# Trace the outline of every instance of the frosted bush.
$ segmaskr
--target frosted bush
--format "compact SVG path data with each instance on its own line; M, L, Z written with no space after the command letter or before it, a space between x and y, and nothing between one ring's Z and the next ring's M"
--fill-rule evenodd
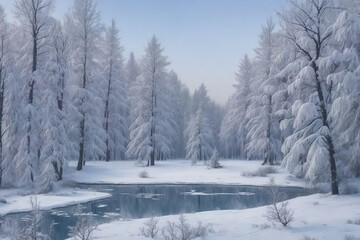
M142 178L149 178L149 176L148 172L144 170L145 171L141 171L139 174L139 177Z
M164 239L165 240L190 240L205 237L209 231L209 227L202 224L202 222L198 222L198 224L196 227L192 227L191 225L187 223L187 220L184 215L180 215L178 221L178 223L172 222L168 222L166 226L162 229L162 235Z
M214 149L211 157L207 164L209 168L220 168L222 167L219 162L218 152L217 149Z
M268 206L266 214L264 215L267 219L269 221L273 223L280 223L285 227L291 222L294 220L293 215L294 215L294 211L288 206L289 201L284 201L285 199L285 195L280 192L279 192L278 188L275 184L275 182L274 178L270 178L270 182L269 184L270 188L270 192L272 199L272 204Z
M360 240L360 238L353 235L346 235L344 238L344 240Z
M74 215L76 215L76 222L75 226L69 227L70 232L69 233L69 238L70 236L72 240L92 240L96 238L93 236L94 232L98 230L98 224L96 223L92 213L87 214L83 213L81 205L77 205L76 211Z
M360 218L354 220L348 219L347 222L349 224L351 224L360 225Z
M269 174L273 174L277 172L277 169L275 167L269 166L262 166L257 169L258 170L253 171L249 171L245 172L242 173L242 176L247 177L265 177Z
M301 240L316 240L316 238L311 237L307 235L304 235Z
M159 221L157 218L151 217L151 218L147 220L144 224L145 226L140 228L140 234L145 237L154 239L158 234L159 230L157 226Z

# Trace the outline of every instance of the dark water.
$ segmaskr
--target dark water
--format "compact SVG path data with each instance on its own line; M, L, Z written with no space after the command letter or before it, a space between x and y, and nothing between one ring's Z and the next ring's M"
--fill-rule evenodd
M271 203L271 198L266 187L242 186L212 185L76 185L82 189L88 189L111 193L112 197L105 199L82 204L84 214L90 212L95 214L95 219L100 223L108 222L115 219L130 219L173 214L197 212L213 210L238 209L248 208L265 205ZM52 222L56 223L51 239L56 240L62 240L68 237L68 227L75 225L76 218L74 214L76 211L76 206L71 206L42 212L41 231L46 232ZM288 199L310 194L310 191L299 188L279 188L281 192L285 193ZM21 224L21 219L30 213L20 213L5 216L2 220L11 219Z

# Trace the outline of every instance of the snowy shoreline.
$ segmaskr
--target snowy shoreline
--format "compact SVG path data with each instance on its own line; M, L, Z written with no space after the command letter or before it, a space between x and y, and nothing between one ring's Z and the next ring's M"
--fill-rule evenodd
M0 199L6 200L6 203L0 203L0 217L4 217L8 215L15 214L30 212L32 211L31 198L36 196L41 210L47 210L65 207L89 202L107 198L111 197L111 194L107 193L92 191L76 189L62 188L62 189L48 194L28 195L22 195L25 194L16 189L12 189L2 190L0 193Z
M343 239L347 236L355 237L347 239L359 239L359 225L349 222L360 219L360 194L345 196L334 196L327 194L314 194L303 197L299 197L289 200L289 205L294 211L295 220L291 223L289 227L285 228L278 224L274 225L268 222L264 216L267 210L267 206L238 210L221 210L184 214L189 224L196 225L200 220L203 224L212 227L212 232L207 235L204 239L211 240L230 240L245 239L249 240L270 239L286 239L291 240L314 239L339 240ZM133 220L127 220L117 221L100 225L99 231L95 233L96 239L109 240L122 238L120 239L144 240L149 239L140 235L139 228L144 226L144 222L148 219L135 219ZM165 226L168 221L176 222L179 215L159 216L159 225L160 233L157 239L161 239L161 228Z
M303 180L295 177L290 174L284 169L279 166L274 166L276 173L263 177L252 177L242 176L242 173L254 171L261 166L262 161L258 160L221 160L223 168L217 169L208 169L205 165L199 164L196 166L192 166L190 160L168 160L156 162L156 167L136 167L134 161L124 161L102 162L98 161L88 162L85 168L80 172L70 172L66 177L69 181L80 184L102 184L106 185L121 184L158 184L209 184L230 185L253 186L267 186L269 182L269 177L275 177L276 183L279 187L294 187L309 188L313 187ZM146 171L150 177L144 178L138 176L140 171ZM77 162L70 162L71 167L75 166Z

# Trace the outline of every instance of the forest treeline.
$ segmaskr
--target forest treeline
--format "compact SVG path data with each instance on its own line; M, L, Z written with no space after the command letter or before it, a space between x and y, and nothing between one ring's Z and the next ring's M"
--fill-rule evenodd
M235 93L230 97L225 107L218 105L208 95L204 83L193 93L182 83L175 72L170 69L170 63L158 39L154 36L149 40L143 55L135 57L132 53L125 59L117 25L114 21L108 26L103 25L95 0L76 0L63 19L55 19L52 15L54 2L50 0L15 0L15 21L9 22L4 9L0 7L0 168L0 183L3 187L24 186L43 192L51 191L55 182L62 180L68 161L77 160L77 170L81 170L87 161L133 159L141 160L148 166L155 165L156 161L177 158L191 159L193 164L202 160L209 160L212 154L218 151L223 158L262 159L264 164L281 164L291 173L314 183L331 182L332 194L338 194L338 182L341 177L360 176L360 4L357 0L290 0L279 14L279 27L270 19L265 23L259 36L259 42L253 57L243 56L236 74Z

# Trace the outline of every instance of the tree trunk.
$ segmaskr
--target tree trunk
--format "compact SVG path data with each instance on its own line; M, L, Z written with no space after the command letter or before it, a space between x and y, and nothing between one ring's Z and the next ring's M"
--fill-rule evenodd
M327 148L329 152L329 159L331 175L331 182L332 194L334 195L338 195L339 193L338 185L337 172L335 154L335 150L333 140L331 134L331 133L327 136L326 135ZM331 131L329 125L328 120L328 116L326 107L323 93L320 81L319 82L318 68L315 62L312 62L311 66L315 72L316 88L320 103L320 108L322 117L323 125L329 129L329 133Z
M266 133L267 145L265 151L265 158L262 164L263 165L267 164L273 165L273 160L272 158L273 154L271 148L271 125L272 103L272 95L269 95L268 101L267 118L267 129Z
M155 74L156 70L155 65L155 61L154 63L152 75L152 91L151 96L152 100L151 119L151 126L150 135L152 151L150 155L150 165L153 166L155 165L155 151L156 145L154 136L155 132L155 119L156 97L156 89Z
M105 105L105 111L104 115L105 119L105 123L106 141L106 159L107 163L109 160L110 162L111 154L109 147L109 110L110 92L111 88L112 70L112 61L110 61L109 77L108 84L106 100Z
M82 168L84 164L84 149L85 131L85 115L83 115L83 118L80 124L80 135L79 152L79 156L77 168L78 171L82 170Z

